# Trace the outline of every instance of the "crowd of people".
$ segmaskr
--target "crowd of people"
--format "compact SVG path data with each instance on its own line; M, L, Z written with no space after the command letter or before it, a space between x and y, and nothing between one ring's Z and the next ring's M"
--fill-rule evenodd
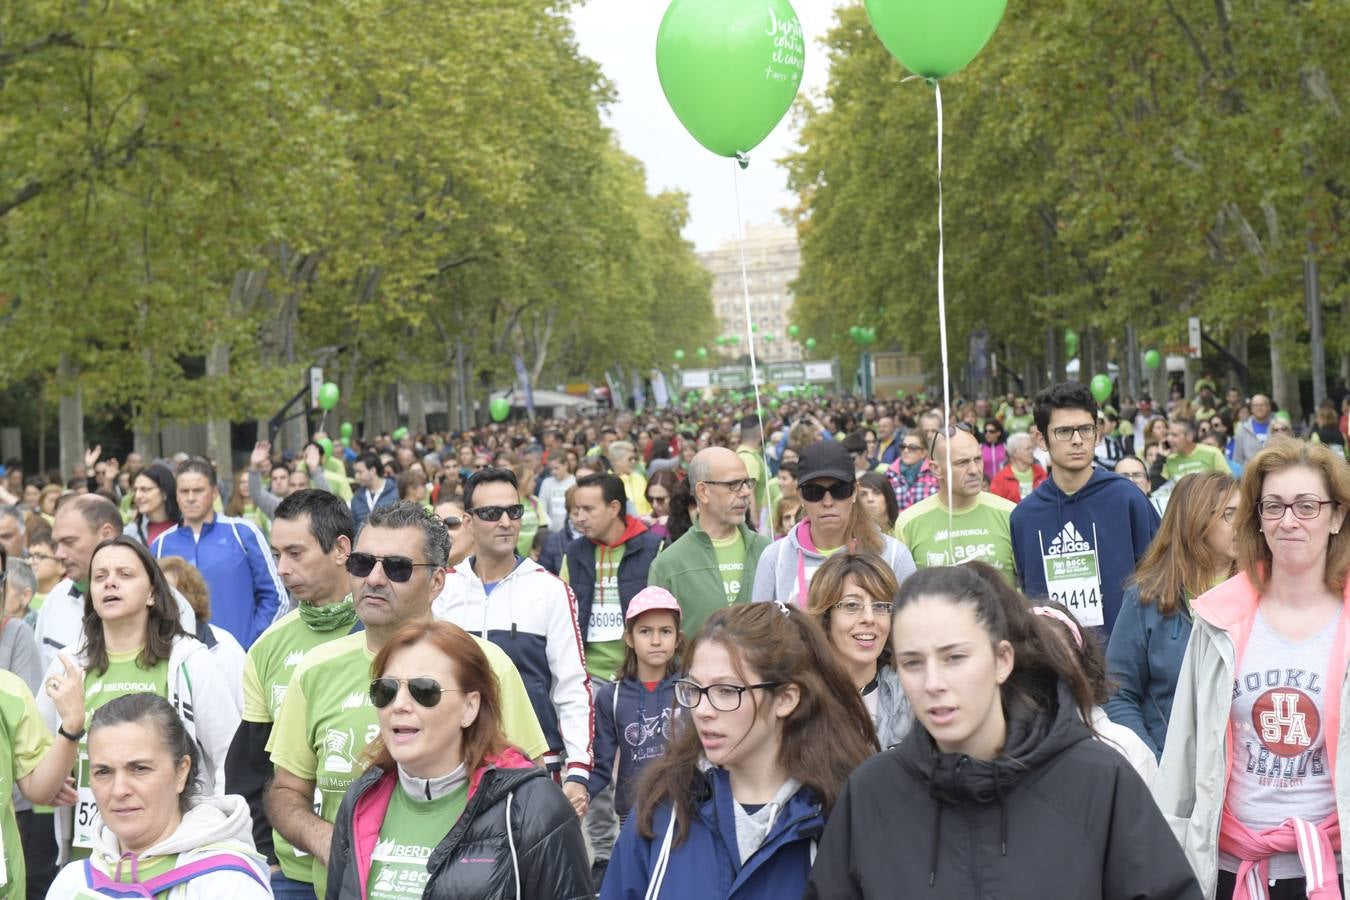
M233 478L201 456L115 460L93 447L75 472L31 475L11 459L0 483L0 780L0 889L5 897L306 898L853 898L874 897L1273 898L1342 896L1340 830L1350 799L1335 781L1350 747L1350 584L1348 400L1319 409L1304 432L1268 400L1201 380L1193 394L1099 405L1083 384L1057 383L1033 396L959 401L948 415L922 398L787 400L757 414L717 400L568 421L492 423L469 432L344 440L319 432L294 454L259 443Z

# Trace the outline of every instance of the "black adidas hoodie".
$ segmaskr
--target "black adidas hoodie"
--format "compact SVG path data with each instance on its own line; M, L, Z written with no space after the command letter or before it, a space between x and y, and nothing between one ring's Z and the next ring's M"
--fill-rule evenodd
M1118 752L1090 736L1066 687L1060 686L1058 703L1027 721L1010 721L1004 755L991 762L939 752L925 729L916 726L902 744L865 762L850 777L826 827L805 896L809 900L859 898L1045 900L1172 900L1200 900L1203 896L1190 867L1143 781Z

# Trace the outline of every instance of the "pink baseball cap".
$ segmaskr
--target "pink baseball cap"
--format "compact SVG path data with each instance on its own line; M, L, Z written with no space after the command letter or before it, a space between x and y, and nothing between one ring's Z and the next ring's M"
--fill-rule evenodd
M682 611L676 598L666 589L656 586L649 586L636 594L630 601L625 616L625 621L631 621L644 613L654 610L668 610L674 613L678 621Z

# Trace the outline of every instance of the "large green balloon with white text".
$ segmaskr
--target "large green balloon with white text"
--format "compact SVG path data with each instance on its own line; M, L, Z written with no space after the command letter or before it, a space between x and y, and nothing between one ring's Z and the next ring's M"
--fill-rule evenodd
M802 79L806 45L797 16L789 0L673 0L665 13L657 36L656 59L661 86L676 116L695 139L712 152L727 158L746 153L765 139L792 106Z
M1006 0L865 0L866 9L873 28L889 52L911 72L924 78L941 79L958 71L975 58L996 31L1004 12Z

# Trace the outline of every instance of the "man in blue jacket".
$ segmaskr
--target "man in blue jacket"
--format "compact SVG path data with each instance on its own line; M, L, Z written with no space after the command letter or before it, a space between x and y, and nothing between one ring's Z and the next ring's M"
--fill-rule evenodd
M1024 591L1032 598L1049 598L1067 606L1084 625L1103 628L1108 636L1121 605L1124 585L1158 529L1159 517L1145 495L1126 478L1093 467L1098 425L1097 405L1087 387L1074 381L1052 385L1036 395L1033 412L1041 444L1051 457L1051 477L1015 507L1011 515L1013 554Z
M374 509L394 504L399 499L395 479L384 476L381 460L374 452L366 451L356 461L352 467L357 486L351 501L351 506L356 532L360 531L365 521Z
M176 472L177 498L183 520L154 541L150 550L156 559L172 556L182 557L199 570L209 589L213 622L229 631L245 649L270 625L287 596L278 576L266 541L255 524L249 520L215 513L214 507L217 497L217 473L211 462L199 457L192 457L180 464Z

